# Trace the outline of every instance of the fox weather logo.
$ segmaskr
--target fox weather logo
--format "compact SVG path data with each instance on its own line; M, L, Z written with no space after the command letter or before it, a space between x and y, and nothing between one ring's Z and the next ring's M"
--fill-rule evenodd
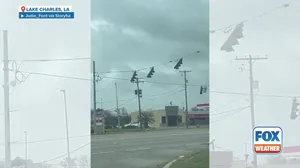
M24 6L19 6L19 19L74 19L74 13L71 6L30 6L22 5Z
M283 149L283 129L282 131L281 127L275 126L258 126L253 129L253 135L252 133L253 141L253 152L256 154L272 155L281 153Z

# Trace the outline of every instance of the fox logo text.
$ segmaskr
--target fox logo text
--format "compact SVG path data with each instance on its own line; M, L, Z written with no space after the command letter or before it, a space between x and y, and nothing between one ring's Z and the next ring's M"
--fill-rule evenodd
M252 134L253 140L253 150L255 154L279 154L282 152L283 146L283 132L281 128L277 126L258 126L253 129L253 136Z

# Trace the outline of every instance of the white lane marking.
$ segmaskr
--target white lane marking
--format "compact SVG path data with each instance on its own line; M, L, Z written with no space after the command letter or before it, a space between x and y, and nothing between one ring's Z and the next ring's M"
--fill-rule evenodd
M134 149L130 149L124 150L127 152L137 151L144 150L150 150L152 148L138 148Z
M124 140L137 139L141 139L149 137L152 138L164 137L177 136L192 135L202 135L198 133L181 133L179 134L167 134L153 135L136 137L124 138L118 138L100 139L101 138L97 139L92 139L92 141L107 141L120 140Z
M103 152L91 153L91 155L96 155L103 154L114 153L116 151L107 151Z

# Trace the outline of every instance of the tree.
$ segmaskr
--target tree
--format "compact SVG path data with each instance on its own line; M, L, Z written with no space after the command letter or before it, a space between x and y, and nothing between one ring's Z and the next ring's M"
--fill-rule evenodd
M144 126L144 128L149 128L149 125L153 124L155 122L154 113L151 111L144 111L146 112L141 112L141 118L140 120L140 116L139 114L137 118Z
M120 114L123 116L128 116L129 115L126 108L125 107L121 107L123 108L120 108Z

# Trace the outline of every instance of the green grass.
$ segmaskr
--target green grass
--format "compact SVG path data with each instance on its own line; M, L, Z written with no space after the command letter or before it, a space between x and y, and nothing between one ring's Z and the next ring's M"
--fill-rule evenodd
M170 168L209 168L209 150L203 150L205 151L198 152L191 154L188 156L181 159L180 159L173 164Z

